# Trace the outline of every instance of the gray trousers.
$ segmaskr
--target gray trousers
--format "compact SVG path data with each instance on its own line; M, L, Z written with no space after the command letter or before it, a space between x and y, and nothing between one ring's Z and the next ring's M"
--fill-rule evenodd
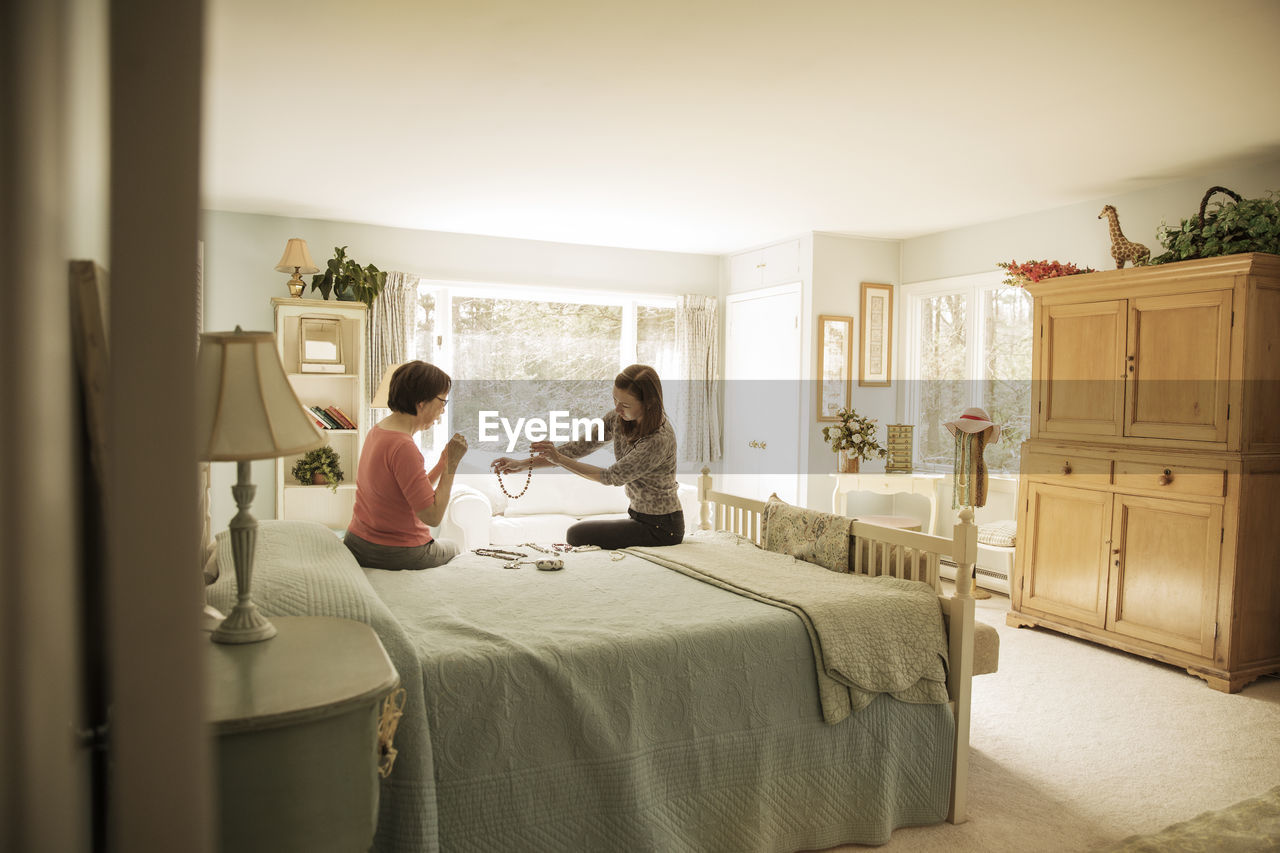
M458 546L450 540L436 540L420 546L392 546L372 543L347 531L343 541L362 567L389 570L417 570L431 568L445 564L460 552Z

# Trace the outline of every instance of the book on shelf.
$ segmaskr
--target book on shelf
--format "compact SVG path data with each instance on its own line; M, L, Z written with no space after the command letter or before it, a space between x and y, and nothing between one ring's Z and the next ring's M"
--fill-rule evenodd
M343 427L328 413L322 408L318 406L312 406L308 408L317 417L324 422L326 429L342 429Z
M358 428L345 413L335 405L329 405L325 410L328 414L341 424L342 429L354 430Z

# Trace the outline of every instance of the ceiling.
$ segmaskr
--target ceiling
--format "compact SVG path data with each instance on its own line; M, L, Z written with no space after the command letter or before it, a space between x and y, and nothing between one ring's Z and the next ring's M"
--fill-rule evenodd
M720 255L813 230L900 239L1104 197L1280 156L1280 1L1074 0L1057 4L1011 0L861 2L857 0L630 0L208 0L203 191L209 209L362 222L427 230Z

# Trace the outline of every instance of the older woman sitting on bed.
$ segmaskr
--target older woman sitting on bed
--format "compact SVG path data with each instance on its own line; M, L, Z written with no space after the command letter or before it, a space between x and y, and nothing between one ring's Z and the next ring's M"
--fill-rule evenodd
M432 568L446 563L460 552L451 540L434 540L427 526L440 524L448 504L457 467L467 450L466 439L455 433L432 470L426 472L424 459L412 435L435 424L443 414L452 379L439 368L420 360L403 364L392 376L387 401L392 413L370 429L360 456L353 516L343 541L361 566L391 570Z
M623 486L630 501L629 518L578 522L570 527L565 535L570 546L595 545L605 549L678 544L683 539L685 527L676 478L676 438L663 407L661 382L654 368L635 363L616 375L613 388L614 409L604 417L604 437L597 440L582 439L556 447L549 441L534 442L532 449L537 456L519 461L503 457L492 462L493 470L503 473L556 465L587 479L608 485ZM604 469L578 460L611 439L616 460L612 466Z

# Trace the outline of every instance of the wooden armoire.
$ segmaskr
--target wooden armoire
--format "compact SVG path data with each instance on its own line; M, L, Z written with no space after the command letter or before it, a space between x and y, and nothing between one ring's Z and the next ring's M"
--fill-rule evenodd
M1051 279L1026 286L1034 299L1032 437L1022 445L1017 550L1008 623L1015 626L1040 626L1183 667L1217 689L1233 693L1263 674L1280 670L1280 255L1245 254Z

